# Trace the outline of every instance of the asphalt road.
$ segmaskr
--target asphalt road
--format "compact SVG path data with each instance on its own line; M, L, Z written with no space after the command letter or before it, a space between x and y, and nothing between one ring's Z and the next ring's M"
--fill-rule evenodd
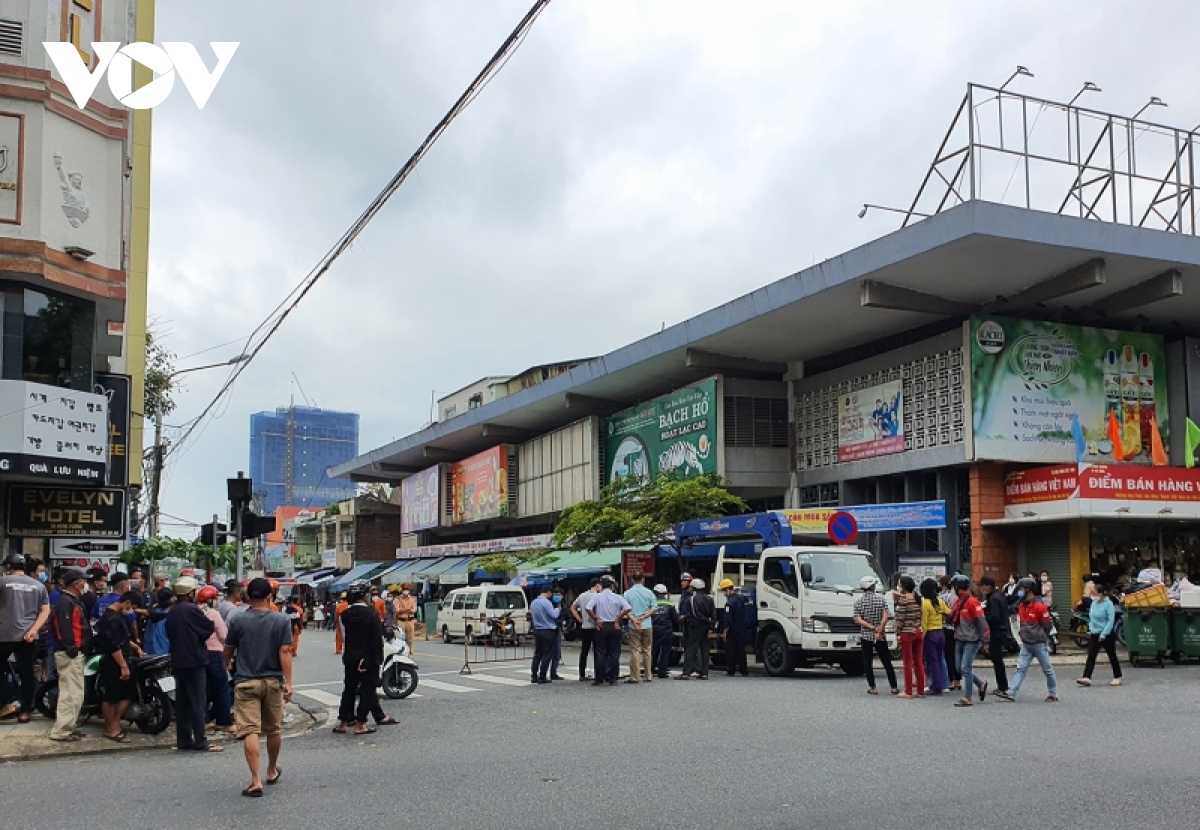
M1097 687L1079 690L1073 681L1078 669L1063 668L1060 703L1045 704L1041 673L1032 675L1018 704L995 701L956 711L948 698L920 701L866 696L864 682L833 672L801 673L787 680L756 676L598 688L572 681L535 687L521 681L523 668L509 664L488 669L491 683L456 676L463 649L423 649L421 677L476 687L474 694L419 687L422 697L384 703L403 724L362 739L320 731L284 742L282 782L257 801L237 795L248 779L240 753L182 757L170 751L4 765L0 770L0 812L5 827L74 828L102 813L124 828L180 828L254 821L277 826L411 826L425 829L589 825L604 827L838 828L991 826L997 824L1050 828L1185 827L1195 824L1191 799L1200 744L1194 718L1200 702L1200 667L1128 669L1125 688L1109 688L1107 670L1096 671ZM309 640L296 672L298 688L335 680L341 670L319 635Z

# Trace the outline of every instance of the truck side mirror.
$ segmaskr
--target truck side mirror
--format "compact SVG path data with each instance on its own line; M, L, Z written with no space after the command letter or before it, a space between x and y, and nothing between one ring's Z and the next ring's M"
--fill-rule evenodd
M811 584L813 580L812 563L805 562L800 565L801 580L805 584Z

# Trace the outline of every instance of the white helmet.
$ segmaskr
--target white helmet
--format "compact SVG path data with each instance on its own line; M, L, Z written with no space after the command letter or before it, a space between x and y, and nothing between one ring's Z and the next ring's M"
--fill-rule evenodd
M653 588L653 592L657 595L666 595L669 593L667 588L664 584L658 583Z
M860 579L859 586L861 590L866 591L874 590L878 584L878 579L873 576L865 576Z
M705 581L699 578L694 578L691 582L691 586L695 589L700 590L704 590L706 586Z

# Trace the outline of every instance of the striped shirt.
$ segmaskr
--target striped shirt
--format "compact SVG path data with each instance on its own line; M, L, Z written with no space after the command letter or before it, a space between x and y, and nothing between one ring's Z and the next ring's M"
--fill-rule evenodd
M922 633L922 618L920 600L912 595L897 594L895 601L895 630L897 634Z

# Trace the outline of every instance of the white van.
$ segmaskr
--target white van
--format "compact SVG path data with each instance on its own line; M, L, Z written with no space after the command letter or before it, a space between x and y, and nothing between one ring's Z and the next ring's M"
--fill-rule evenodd
M499 618L510 611L517 635L526 635L532 630L527 599L522 589L516 586L492 585L482 585L453 590L444 598L438 613L438 623L443 641L448 644L457 638L472 642L479 636L484 636L488 629L487 620Z

